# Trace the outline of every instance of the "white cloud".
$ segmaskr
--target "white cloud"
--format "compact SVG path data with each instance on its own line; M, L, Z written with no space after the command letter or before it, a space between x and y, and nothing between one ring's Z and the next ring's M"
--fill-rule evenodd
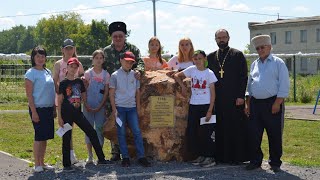
M130 24L130 29L135 30L137 30L143 27L145 27L146 24L152 26L153 28L153 11L151 10L143 10L127 16L123 18L127 20L125 21L128 22L128 27ZM171 22L170 19L172 18L172 14L171 14L167 12L163 11L158 10L160 11L156 11L156 14L157 28L166 29L162 27L163 22L165 22L167 25L167 22Z
M266 7L262 7L261 10L264 11L280 11L280 7L278 6L264 6Z
M217 9L221 9L233 11L249 11L250 9L247 5L242 3L236 4L232 4L228 1L230 0L181 0L181 2L179 3L184 4L191 5L205 7ZM182 5L181 5L180 7L187 7Z
M81 4L71 9L73 11L79 14L80 14L81 18L84 22L86 24L87 24L91 23L92 19L98 20L105 19L108 14L110 14L110 11L106 10L102 8L103 9L96 8L98 9L91 9L92 7ZM45 18L49 18L50 16L55 15L61 14L61 12L59 13L54 13L59 11L55 10L51 10L49 11L48 11L44 14L40 15L39 19Z
M24 15L24 13L20 11L19 12L18 11L16 15L21 16L19 15Z
M103 9L90 9L91 7L84 5L78 5L78 6L72 9L73 10L80 14L82 18L86 24L91 23L91 20L94 19L98 20L103 19L109 14L110 14L110 11Z
M188 36L191 32L196 31L202 29L206 26L206 21L202 18L195 16L192 16L188 17L182 17L176 20L172 23L172 31L176 33L177 35L181 35Z
M139 11L133 14L128 16L127 20L130 21L140 21L138 22L145 21L151 21L153 18L153 12L152 12L149 10L142 10L144 11Z
M229 0L181 0L181 2L179 3L184 4L198 6L208 7L213 8L223 9L227 8L229 4ZM182 7L187 7L185 6L179 6Z
M132 2L132 0L116 0L118 1L112 0L99 0L99 3L106 6L111 5L125 4L129 3L128 4Z
M4 30L9 29L14 26L15 26L15 23L13 19L9 18L0 18L0 25L1 29L0 30Z
M172 14L168 12L164 11L157 10L156 13L157 21L166 21L171 19L172 18Z
M60 13L54 13L57 11L53 10L51 10L46 12L44 13L46 14L41 14L39 17L39 19L46 18L46 19L53 15L56 15Z
M232 5L226 9L233 11L237 11L246 12L250 10L250 9L247 5L243 4L236 4Z
M306 7L302 6L297 6L293 8L293 11L298 12L307 12L310 10Z

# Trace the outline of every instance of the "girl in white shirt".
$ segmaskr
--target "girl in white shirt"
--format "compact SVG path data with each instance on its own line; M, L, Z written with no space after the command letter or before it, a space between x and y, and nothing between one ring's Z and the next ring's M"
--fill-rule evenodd
M217 78L211 70L206 67L207 65L206 55L204 51L198 50L193 57L193 61L195 65L187 68L182 71L175 74L174 76L176 80L182 88L182 94L186 95L187 90L185 86L181 80L187 77L191 79L191 94L188 117L188 121L186 133L187 141L187 151L191 153L195 157L199 157L192 161L194 165L199 165L203 167L210 167L215 165L214 153L215 149L215 134L214 132L215 124L206 124L200 125L200 118L205 117L205 121L209 121L212 115L214 110L215 94L215 87L214 83L217 82Z

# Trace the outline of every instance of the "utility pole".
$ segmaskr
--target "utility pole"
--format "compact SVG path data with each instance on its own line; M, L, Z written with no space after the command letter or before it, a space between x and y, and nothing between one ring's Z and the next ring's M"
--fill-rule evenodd
M155 7L156 0L152 0L153 4L153 11L154 25L154 36L156 36L156 5Z

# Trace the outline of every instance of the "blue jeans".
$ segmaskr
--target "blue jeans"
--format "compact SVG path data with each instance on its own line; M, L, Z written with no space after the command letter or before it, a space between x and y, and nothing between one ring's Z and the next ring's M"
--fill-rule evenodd
M105 111L106 111L103 107L100 111L96 112L89 112L85 109L87 108L83 108L83 113L88 121L91 125L96 130L98 138L99 138L100 145L103 147L104 143L103 128L105 121L106 123ZM85 135L85 140L86 144L91 144L91 142L88 136Z
M129 155L126 140L126 124L128 123L129 126L133 134L138 159L144 157L144 149L143 142L140 129L139 127L139 123L137 111L136 107L131 108L121 107L117 107L118 115L118 116L122 122L122 126L120 127L116 122L117 126L117 132L120 149L121 155L122 153L122 158L129 158Z

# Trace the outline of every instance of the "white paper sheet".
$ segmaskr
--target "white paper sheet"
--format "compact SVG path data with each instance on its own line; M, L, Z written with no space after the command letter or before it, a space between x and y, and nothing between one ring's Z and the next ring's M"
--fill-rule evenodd
M61 137L68 131L72 129L72 127L69 123L65 123L67 124L64 124L63 129L61 126L56 132L56 134L60 137Z
M216 115L212 115L209 121L207 123L205 119L207 118L206 117L202 117L200 120L200 125L207 124L217 123L216 122Z
M120 118L118 116L116 119L117 124L121 127L122 126L122 122Z

